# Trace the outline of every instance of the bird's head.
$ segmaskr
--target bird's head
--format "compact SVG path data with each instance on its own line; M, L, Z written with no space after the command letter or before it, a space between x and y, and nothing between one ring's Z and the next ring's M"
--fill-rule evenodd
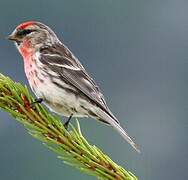
M43 46L49 46L54 44L60 42L54 32L47 26L39 22L31 21L27 21L17 26L15 30L11 33L8 38L9 40L13 40L15 42L18 49L23 48L37 49Z

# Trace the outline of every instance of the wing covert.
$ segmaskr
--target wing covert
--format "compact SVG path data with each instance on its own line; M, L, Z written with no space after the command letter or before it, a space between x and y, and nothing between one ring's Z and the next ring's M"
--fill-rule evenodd
M60 78L73 86L77 89L82 93L87 96L87 98L93 102L97 105L107 113L116 121L119 122L111 112L108 107L102 94L100 90L93 79L91 78L77 59L75 61L75 57L73 55L69 54L69 56L57 53L50 54L45 51L47 53L41 53L40 58L41 63L48 66L49 69L59 74Z

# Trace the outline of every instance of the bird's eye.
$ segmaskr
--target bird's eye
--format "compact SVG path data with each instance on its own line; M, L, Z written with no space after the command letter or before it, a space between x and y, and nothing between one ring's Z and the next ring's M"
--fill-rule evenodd
M35 30L29 29L22 29L24 30L20 30L17 32L17 36L18 36L22 37L27 35L33 32Z

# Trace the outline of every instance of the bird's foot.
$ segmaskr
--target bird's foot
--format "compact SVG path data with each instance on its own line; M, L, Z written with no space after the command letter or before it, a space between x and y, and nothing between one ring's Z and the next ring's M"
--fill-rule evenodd
M68 126L71 119L73 115L72 113L67 120L66 120L64 124L63 124L66 130L68 129Z
M43 102L43 99L41 98L36 98L35 101L30 104L30 107L33 109L35 109L35 104L39 104Z

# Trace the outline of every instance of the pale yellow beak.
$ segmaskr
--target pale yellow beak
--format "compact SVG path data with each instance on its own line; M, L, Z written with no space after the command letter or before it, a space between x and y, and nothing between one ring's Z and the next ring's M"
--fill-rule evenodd
M18 45L21 41L21 39L15 34L17 34L15 30L13 33L12 31L12 35L11 33L7 38L9 40L16 42Z
M7 39L14 41L15 41L19 40L14 36L16 35L12 34L8 36Z

